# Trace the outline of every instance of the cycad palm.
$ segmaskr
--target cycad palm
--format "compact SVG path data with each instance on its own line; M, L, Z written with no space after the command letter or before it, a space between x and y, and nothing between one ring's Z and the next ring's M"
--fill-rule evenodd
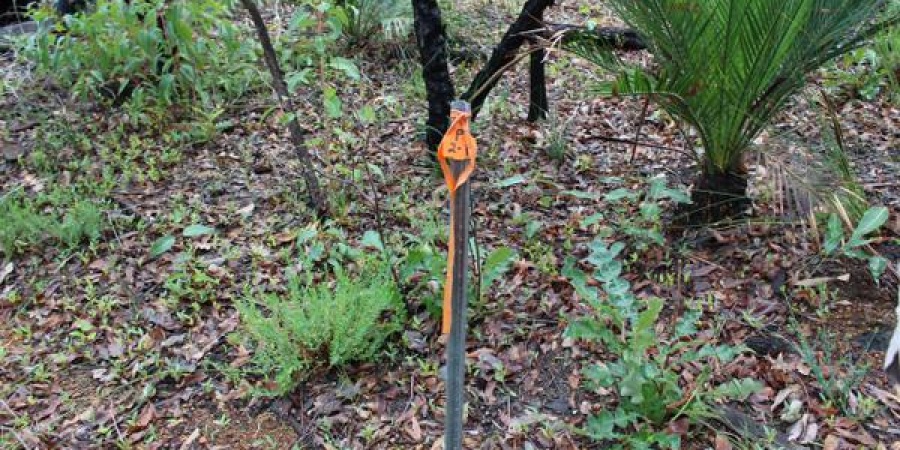
M899 20L897 14L885 12L885 0L609 0L608 2L624 21L641 33L654 57L655 68L649 71L623 66L603 49L592 44L588 35L572 41L572 49L589 59L620 71L618 79L605 88L614 93L650 95L669 113L692 126L698 134L703 150L698 157L703 172L694 189L695 211L705 211L700 219L711 220L732 213L746 204L746 178L742 166L742 156L763 129L783 107L790 96L805 86L805 76L833 58L859 46L879 30Z

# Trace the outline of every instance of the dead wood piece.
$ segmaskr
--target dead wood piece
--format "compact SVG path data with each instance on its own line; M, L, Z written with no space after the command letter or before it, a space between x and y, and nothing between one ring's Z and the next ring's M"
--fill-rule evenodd
M641 51L647 48L646 43L637 31L631 29L618 27L598 27L591 29L583 26L568 24L548 24L539 32L543 38L558 41L560 37L563 43L579 38L586 38L592 40L600 48L606 48L612 50L629 51Z
M755 440L759 442L769 442L771 439L772 450L809 450L807 447L791 442L785 434L764 426L755 421L752 417L735 408L725 405L721 405L713 408L716 415L716 420L720 422L736 433L748 439Z

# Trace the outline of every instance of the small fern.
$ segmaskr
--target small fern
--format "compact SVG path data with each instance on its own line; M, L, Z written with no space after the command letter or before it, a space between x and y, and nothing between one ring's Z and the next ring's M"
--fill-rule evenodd
M413 16L410 2L401 0L350 0L345 3L349 17L344 32L352 39L358 41L364 41L380 35L385 41L394 41L404 38L410 34L413 26Z

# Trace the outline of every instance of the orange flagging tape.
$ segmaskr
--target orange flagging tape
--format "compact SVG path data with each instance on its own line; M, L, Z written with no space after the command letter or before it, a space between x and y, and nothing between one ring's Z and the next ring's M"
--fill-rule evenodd
M457 188L467 181L475 169L477 150L476 142L469 129L470 113L453 109L451 113L451 123L438 148L437 157L450 193L450 231L447 264L447 274L445 282L443 297L442 334L448 334L451 328L451 320L452 304L451 299L455 248L454 247L454 226L456 218L453 212L453 207ZM464 170L455 176L447 161L448 160L467 162Z

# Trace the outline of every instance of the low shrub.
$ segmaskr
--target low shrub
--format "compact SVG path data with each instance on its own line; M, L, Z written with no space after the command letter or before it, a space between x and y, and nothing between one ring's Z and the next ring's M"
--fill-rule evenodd
M106 225L102 208L95 200L80 197L74 193L61 188L33 197L26 196L19 191L12 191L0 197L0 251L8 257L12 256L30 248L49 242L59 244L66 249L72 249L86 240L92 242L98 240Z
M44 27L24 43L20 53L33 64L37 75L50 79L80 97L120 104L127 100L164 107L179 104L207 108L234 100L259 83L260 77L255 54L255 41L248 32L231 20L228 3L215 0L148 0L137 2L122 0L97 0L89 11L67 16L53 26ZM46 8L33 13L36 20L43 21L54 18L52 9Z
M341 366L357 361L368 361L376 358L389 336L400 329L403 323L404 309L399 292L391 277L389 266L384 262L368 260L359 274L353 274L335 268L333 283L316 283L311 275L290 277L286 294L251 295L237 303L242 325L242 334L254 353L251 371L270 379L265 383L264 394L282 394L290 391L316 368Z

